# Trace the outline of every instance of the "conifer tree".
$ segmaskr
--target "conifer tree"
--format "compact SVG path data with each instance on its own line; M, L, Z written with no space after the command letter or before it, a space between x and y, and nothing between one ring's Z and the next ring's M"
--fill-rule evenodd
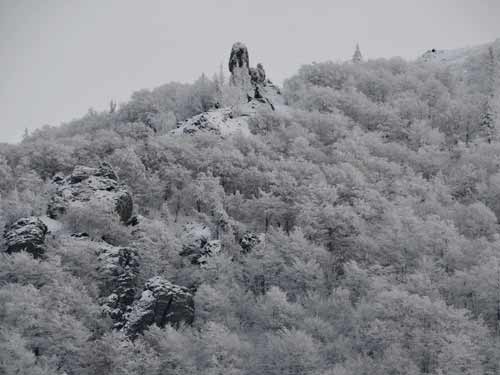
M362 62L363 59L359 46L358 42L356 45L356 48L352 58L352 62L354 63L358 63Z
M480 120L481 132L486 136L488 143L491 143L494 134L496 118L495 107L495 100L498 100L496 85L497 68L496 59L492 45L488 49L488 54L486 60L486 67L487 81L486 93L487 95L485 99L483 112Z

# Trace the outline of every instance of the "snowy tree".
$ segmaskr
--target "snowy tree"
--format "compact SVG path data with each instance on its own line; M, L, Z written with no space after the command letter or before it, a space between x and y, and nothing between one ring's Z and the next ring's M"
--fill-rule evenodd
M355 52L354 53L352 58L352 62L354 63L358 63L362 62L363 58L360 49L359 44L356 44Z
M496 111L498 108L498 103L495 103L500 99L497 86L498 82L497 78L498 76L498 63L492 45L488 49L486 60L486 71L487 79L486 83L487 85L486 89L487 95L484 102L483 110L480 121L480 127L488 142L491 143L492 139L495 135L495 127L498 115Z

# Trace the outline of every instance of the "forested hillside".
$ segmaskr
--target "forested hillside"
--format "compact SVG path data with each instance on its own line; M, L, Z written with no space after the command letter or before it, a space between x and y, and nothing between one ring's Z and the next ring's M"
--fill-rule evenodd
M500 374L500 133L500 47L497 41L462 61L463 69L433 61L410 62L397 58L364 61L361 55L346 63L323 62L304 66L279 89L268 80L261 64L252 69L241 45L232 48L229 77L223 68L211 78L202 75L194 84L169 83L152 90L137 91L130 101L101 113L92 110L80 119L55 127L46 127L29 134L18 145L0 144L0 227L6 231L0 243L0 374L145 374L297 374L325 375L448 374ZM207 112L243 121L247 131L222 132L206 127L198 115Z

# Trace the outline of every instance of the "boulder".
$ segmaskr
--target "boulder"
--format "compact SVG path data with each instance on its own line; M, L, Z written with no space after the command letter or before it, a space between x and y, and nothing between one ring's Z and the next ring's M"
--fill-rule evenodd
M113 320L115 329L122 329L124 322L124 316L129 306L133 303L136 292L139 269L139 258L136 250L124 247L117 247L104 243L99 248L97 252L98 260L97 270L99 275L99 288L102 305Z
M124 328L125 333L130 337L134 338L152 324L163 327L167 324L177 327L182 323L191 324L194 319L194 303L193 296L188 289L171 283L161 277L157 276L150 279L146 282L144 290L139 300L134 303L126 316L126 322Z
M250 74L252 83L256 85L265 85L266 83L266 76L265 71L262 64L258 63L256 68L250 68Z
M202 264L206 263L207 258L220 252L221 248L221 244L219 240L213 239L210 229L206 225L195 223L190 223L185 225L182 235L182 248L180 255L189 258L192 264Z
M15 252L26 251L30 253L37 258L42 257L46 250L44 242L46 234L48 230L46 225L37 217L26 217L18 220L7 228L4 234L4 237L6 245L6 252L10 254Z
M128 221L132 215L133 205L132 197L125 185L119 182L115 173L109 164L102 162L98 168L93 168L82 166L76 166L70 176L63 177L58 173L52 180L55 190L50 199L47 213L50 218L56 219L66 212L67 208L72 205L81 206L92 199L99 201L103 208L116 211L124 223Z

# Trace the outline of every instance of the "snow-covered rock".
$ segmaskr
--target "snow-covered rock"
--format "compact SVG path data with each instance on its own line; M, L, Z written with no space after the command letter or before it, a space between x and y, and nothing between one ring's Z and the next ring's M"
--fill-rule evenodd
M6 252L10 254L15 252L26 251L30 253L35 257L42 257L46 250L44 242L47 231L47 226L37 217L32 216L19 219L11 225L5 230L4 237L6 245Z
M238 133L245 135L250 135L249 120L261 110L278 110L286 104L279 88L266 78L266 74L263 65L259 63L256 68L250 67L247 47L242 42L237 42L232 47L228 65L231 73L230 83L241 95L241 102L230 107L214 109L192 117L178 124L177 128L172 130L171 134L191 134L201 131L207 131L223 136Z
M240 42L237 42L232 45L228 66L230 73L234 74L235 70L238 69L248 70L250 66L248 49L247 49L246 45Z
M171 283L158 276L150 279L146 282L144 290L139 300L135 302L126 316L126 322L124 328L125 333L132 338L143 332L148 327L153 324L163 328L167 324L178 326L182 323L191 324L194 319L194 304L193 295L185 288Z
M124 316L129 306L133 303L136 292L137 284L137 279L139 272L139 257L135 249L124 247L116 247L102 242L97 252L98 260L97 270L99 274L99 286L102 305L113 320L115 329L123 328L124 321Z
M205 131L212 132L216 134L224 136L240 132L244 135L249 135L250 133L248 121L248 116L234 115L234 111L230 108L223 108L221 109L216 109L206 112L200 114L190 118L185 121L180 123L178 127L172 131L172 134L192 134L199 131Z
M50 218L56 219L67 210L68 206L81 206L91 200L96 200L101 204L104 209L117 212L123 222L127 222L132 215L133 203L131 195L125 185L119 182L116 175L108 163L102 163L98 168L93 168L82 166L75 167L71 175L64 177L58 174L53 179L55 191L50 199L47 213Z

